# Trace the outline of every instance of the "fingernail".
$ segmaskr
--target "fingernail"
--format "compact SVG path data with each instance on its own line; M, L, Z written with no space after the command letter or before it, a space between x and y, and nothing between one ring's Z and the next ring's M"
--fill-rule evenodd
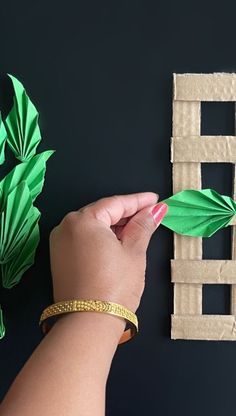
M163 203L157 203L159 204L155 205L151 212L151 216L152 215L154 220L157 225L159 225L161 221L167 212L168 211L168 207L167 204Z

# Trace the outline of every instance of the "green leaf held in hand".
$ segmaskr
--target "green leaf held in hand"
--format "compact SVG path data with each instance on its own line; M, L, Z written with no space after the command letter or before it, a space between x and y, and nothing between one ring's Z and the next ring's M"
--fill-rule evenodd
M236 204L233 199L228 196L220 195L216 191L209 189L205 189L203 190L185 190L174 195L164 201L169 207L168 211L162 222L162 224L179 234L196 237L210 237L218 230L229 225L229 224L236 213Z
M11 79L14 89L13 106L5 121L5 125L7 133L7 142L14 154L16 158L23 162L29 160L36 152L37 147L41 139L41 135L38 123L38 119L39 115L34 105L28 96L23 86L16 78L9 74L8 74Z

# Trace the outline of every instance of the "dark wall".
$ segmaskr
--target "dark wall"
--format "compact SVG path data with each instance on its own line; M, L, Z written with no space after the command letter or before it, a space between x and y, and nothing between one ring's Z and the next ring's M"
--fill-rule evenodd
M68 212L105 195L151 190L159 193L161 198L171 195L171 165L169 161L169 140L171 133L172 72L201 72L236 71L235 22L235 2L191 1L95 1L22 1L0 2L0 69L2 90L6 86L5 77L7 72L12 73L22 81L39 110L43 137L40 150L52 148L57 151L49 162L44 192L38 199L38 206L42 212L41 229L41 241L35 265L24 277L21 283L10 291L1 289L0 298L6 317L7 335L0 343L0 392L2 397L19 370L41 339L38 321L41 310L51 302L51 289L48 250L48 237L50 229ZM235 406L236 362L236 344L232 342L191 342L170 340L170 316L172 309L172 293L169 264L172 253L172 234L162 226L153 238L148 252L147 285L139 311L140 333L134 340L118 348L108 383L107 414L113 416L138 415L218 416L234 414ZM231 104L204 105L203 128L205 134L233 133L233 108ZM231 193L231 166L203 165L204 184L225 193ZM229 291L224 286L204 289L204 311L227 313L229 305ZM230 258L230 230L228 229L204 243L204 258Z

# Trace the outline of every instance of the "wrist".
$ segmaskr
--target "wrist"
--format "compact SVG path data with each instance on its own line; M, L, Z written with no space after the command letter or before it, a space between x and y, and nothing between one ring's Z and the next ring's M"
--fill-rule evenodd
M117 316L99 312L93 311L87 311L85 312L73 312L64 314L59 316L58 319L54 325L66 325L75 331L79 331L79 333L82 329L91 335L91 337L95 336L96 339L101 337L104 343L108 345L117 345L125 329L126 323L124 319Z
M104 313L92 312L75 312L63 315L57 320L49 334L52 332L52 337L56 333L66 341L76 345L74 352L76 356L78 355L82 349L84 356L84 363L86 363L86 368L93 377L93 381L105 386L110 369L111 364L119 342L126 325L125 320L116 316L112 316Z

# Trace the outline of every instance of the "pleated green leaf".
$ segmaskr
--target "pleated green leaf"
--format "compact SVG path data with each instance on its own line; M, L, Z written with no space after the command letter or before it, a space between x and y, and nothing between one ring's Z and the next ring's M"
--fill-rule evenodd
M8 262L1 265L2 277L3 286L8 289L12 288L14 285L18 284L21 279L23 275L34 263L36 250L38 245L40 236L38 222L34 221L31 228L29 228L25 239L21 247L20 252L10 260Z
M0 339L2 339L5 335L5 328L3 318L3 313L0 305Z
M23 162L29 160L36 152L37 147L41 139L41 135L38 123L38 119L39 115L34 105L28 96L22 84L12 75L8 74L11 79L14 89L13 106L5 121L5 125L7 133L7 142L14 154L16 158Z
M23 85L13 76L9 75L14 89L13 106L10 112L3 122L0 115L0 165L5 161L5 144L7 143L17 159L21 161L15 168L0 181L0 263L2 275L2 283L4 287L10 289L20 281L25 271L34 264L36 250L40 240L39 225L40 212L33 204L37 197L42 191L46 169L46 162L55 151L46 151L40 154L36 155L37 147L41 140L41 135L38 123L39 114L26 92ZM0 340L5 334L5 330L2 311L0 306Z
M228 196L220 195L216 191L209 189L203 190L185 190L174 195L164 201L169 207L168 211L162 222L162 224L179 234L181 234L196 237L210 237L218 230L229 225L229 224L236 213L236 204L233 199Z
M18 185L23 181L26 181L31 195L32 200L33 202L41 192L43 187L45 174L46 170L46 163L47 161L53 153L53 151L46 151L37 155L36 155L27 162L21 163L19 164L7 175L4 178L0 183L0 201L0 210L4 209L4 208L8 194Z
M7 137L7 133L3 122L0 113L0 165L4 163L5 159L5 145Z
M29 234L39 220L40 214L37 208L33 206L29 189L26 182L24 180L10 192L7 198L4 210L0 215L0 263L5 264L14 257L18 256L24 246Z

